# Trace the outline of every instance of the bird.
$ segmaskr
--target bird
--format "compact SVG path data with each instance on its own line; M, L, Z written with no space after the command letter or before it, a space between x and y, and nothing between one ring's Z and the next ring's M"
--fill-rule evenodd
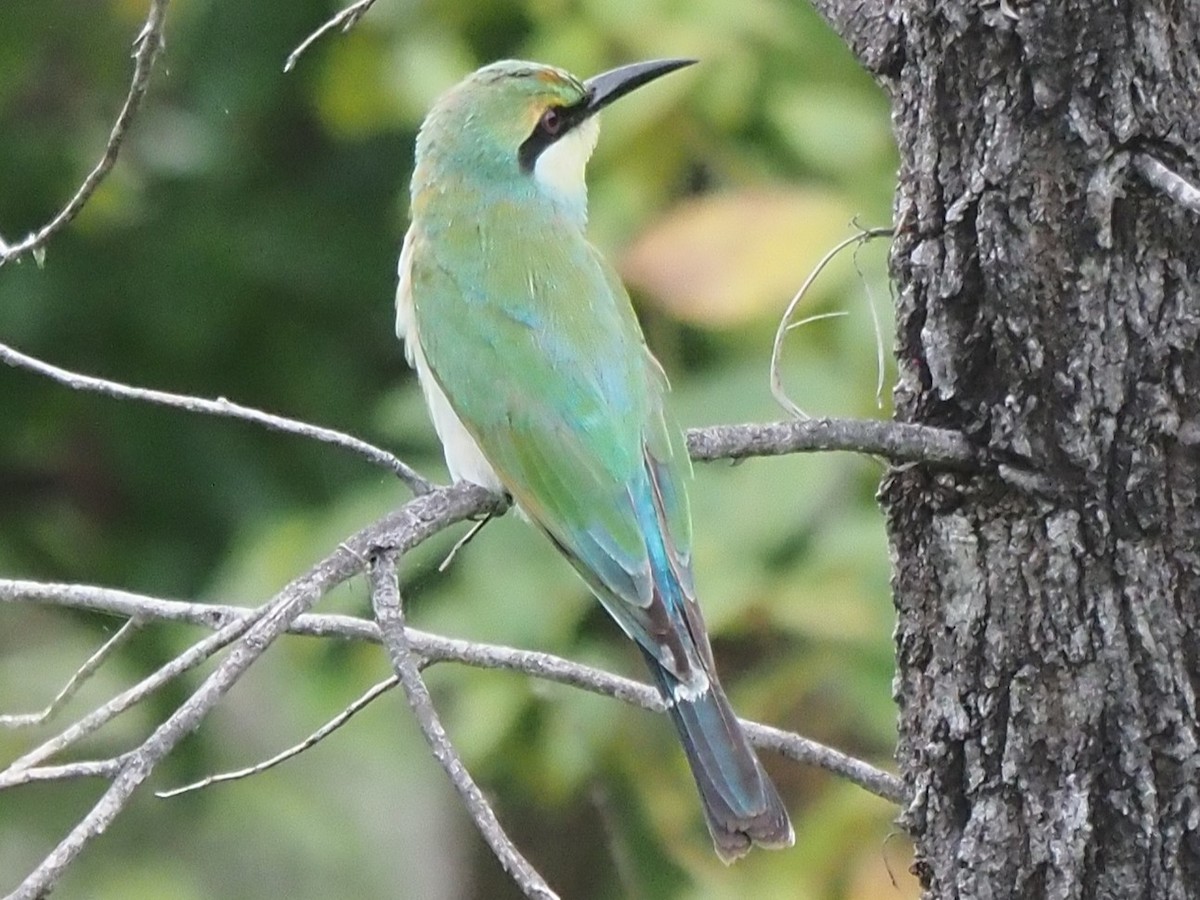
M399 258L396 329L419 383L453 480L471 482L508 496L521 514L553 543L642 653L673 721L695 781L716 854L728 864L753 847L782 848L795 842L787 810L745 734L720 684L693 581L688 486L692 473L684 436L667 407L668 381L647 346L627 293L615 270L588 240L585 167L598 141L600 110L642 86L696 60L662 59L624 65L583 81L559 67L505 59L475 71L435 100L418 132L411 185L410 220Z

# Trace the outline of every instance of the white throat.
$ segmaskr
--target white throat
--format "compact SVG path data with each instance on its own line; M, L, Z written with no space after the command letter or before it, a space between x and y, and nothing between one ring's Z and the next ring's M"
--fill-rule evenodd
M534 178L556 200L577 211L582 219L586 220L587 192L585 177L585 167L596 145L599 134L599 123L597 117L593 116L583 122L559 140L547 147L538 157L534 167Z

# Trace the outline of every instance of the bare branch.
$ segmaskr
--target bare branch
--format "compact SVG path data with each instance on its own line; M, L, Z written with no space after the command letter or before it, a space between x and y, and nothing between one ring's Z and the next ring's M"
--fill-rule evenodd
M802 764L815 766L840 776L879 797L902 807L909 804L908 792L901 778L872 766L864 761L793 733L770 726L740 719L751 741L756 747L773 751Z
M1170 169L1158 159L1146 153L1139 153L1134 156L1134 165L1150 185L1161 191L1181 206L1194 212L1200 213L1200 188L1180 175Z
M271 601L251 614L253 624L218 667L189 698L136 749L125 755L119 774L92 809L22 883L8 900L35 900L49 893L76 856L97 836L105 831L157 764L188 734L197 728L208 713L265 649L322 595L362 570L362 560L382 548L406 551L439 530L471 515L502 507L502 501L476 486L461 485L425 494L357 533L305 574L292 582Z
M794 453L839 450L882 456L898 463L918 463L957 468L982 467L984 460L961 433L932 427L881 420L811 419L774 423L712 426L688 431L689 452L698 460L733 459ZM117 398L137 400L189 411L249 421L271 429L341 446L393 472L418 496L430 492L432 484L392 454L352 436L334 430L278 416L230 402L224 398L213 400L126 385L69 371L26 355L0 342L0 362L44 376L73 389L94 392Z
M687 436L690 455L696 460L740 459L748 457L781 455L799 452L848 451L885 457L895 463L917 463L950 468L977 468L984 464L983 456L960 432L928 426L880 420L826 419L809 419L772 423L714 426L689 430Z
M27 603L101 612L127 617L192 624L216 631L241 620L255 610L240 606L200 603L163 599L107 588L93 586L0 579L0 603ZM289 633L315 637L332 637L379 642L378 630L373 622L355 617L340 615L301 615L292 624Z
M311 34L289 54L285 62L283 72L290 72L294 67L300 56L317 40L334 29L339 27L343 33L349 31L374 4L377 0L359 0L333 16Z
M398 476L416 496L432 490L432 484L394 455L348 434L268 413L234 403L222 397L213 400L133 386L69 371L24 354L4 344L0 344L0 361L12 367L32 371L74 390L93 392L120 399L130 399L184 410L190 412L249 421L273 430L308 438L345 448L373 463L388 469Z
M151 0L147 19L134 42L134 71L130 87L122 108L114 124L100 160L87 176L66 206L48 224L15 245L7 245L0 237L0 266L31 251L38 259L48 240L74 219L112 169L131 125L137 115L149 86L150 76L158 55L164 44L163 31L168 0Z
M373 686L336 716L304 740L253 766L229 772L211 775L199 781L169 790L155 792L157 797L167 799L207 787L213 784L243 779L268 770L314 746L343 725L382 694L396 686L400 681L395 675Z
M666 711L660 695L651 686L549 654L434 635L406 627L407 642L423 663L455 662L479 668L509 671L611 697L659 713ZM94 587L0 580L0 602L27 602L80 608L151 620L188 623L217 629L241 620L254 610L236 606L203 604L161 599ZM855 758L797 735L747 720L741 720L755 746L780 753L796 761L838 774L879 797L902 804L906 802L903 785L896 777ZM382 640L376 623L350 615L302 615L293 621L288 632L306 636L378 642Z
M520 853L504 831L482 792L475 783L445 732L420 673L417 656L408 640L397 580L395 558L391 553L382 553L374 560L369 571L373 607L390 660L420 727L436 759L440 763L463 800L481 834L501 864L514 880L525 896L537 900L557 900L558 896Z
M132 637L141 625L140 619L132 617L110 638L80 666L50 703L39 712L28 714L0 715L0 727L13 728L36 726L49 720L72 698L79 689L115 651Z
M95 777L110 779L118 776L124 761L123 756L111 759L95 761L81 761L55 766L36 767L20 770L4 787L14 787L29 784L54 781L63 781Z

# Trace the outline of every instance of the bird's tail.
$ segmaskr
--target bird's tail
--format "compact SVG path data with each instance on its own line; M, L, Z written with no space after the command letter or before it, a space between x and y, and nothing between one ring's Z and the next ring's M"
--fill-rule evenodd
M755 845L767 848L783 848L794 844L794 833L785 807L744 733L715 675L710 674L708 688L694 697L676 690L678 683L651 655L645 654L665 699L698 788L707 822L718 856L728 864L744 855Z

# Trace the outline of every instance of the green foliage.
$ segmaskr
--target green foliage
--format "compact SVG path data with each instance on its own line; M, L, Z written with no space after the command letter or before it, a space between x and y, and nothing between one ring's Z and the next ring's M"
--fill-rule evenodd
M392 329L392 297L415 129L434 96L468 70L491 59L517 55L563 65L583 76L632 59L691 54L704 62L609 111L591 175L592 236L629 277L650 339L675 383L675 407L687 425L779 418L766 383L775 322L814 260L846 233L850 218L886 222L895 163L884 100L812 11L786 0L490 0L474 3L380 3L350 34L325 37L284 76L285 55L334 9L329 4L180 0L168 12L167 50L117 170L77 221L50 244L43 269L28 261L0 269L0 340L69 368L139 384L230 399L349 431L390 448L429 473L443 473L437 445ZM24 372L0 370L0 571L6 576L105 584L159 595L259 603L353 530L406 499L400 485L339 451L234 423L73 393ZM442 665L429 676L451 733L522 846L566 897L793 897L861 899L916 895L883 876L906 867L903 848L884 843L892 811L858 789L776 759L767 760L797 820L798 848L723 868L711 853L687 770L666 721L575 690ZM379 702L313 752L266 775L169 802L143 796L82 859L57 897L506 897L515 893L477 839L397 698ZM886 764L892 740L890 610L885 537L872 495L881 468L870 460L819 456L698 467L695 493L697 580L727 685L738 709ZM137 0L5 5L0 10L0 232L13 241L51 217L97 158L130 76L127 49L145 11ZM413 624L430 630L557 653L641 677L639 659L540 536L511 516L488 526L443 575L435 570L457 535L442 535L404 562ZM158 775L158 788L260 759L301 738L388 672L379 649L294 639L280 643ZM849 316L795 330L787 340L783 377L794 400L815 414L878 415L870 301L888 322L884 252L872 247L829 268L800 314L845 308ZM0 712L40 706L115 624L95 616L0 608ZM30 869L96 795L94 785L24 788L0 801L0 888ZM196 632L154 627L73 704L78 713L169 658ZM183 695L178 687L105 731L85 752L101 754L141 735ZM714 246L706 286L681 279L698 247ZM342 589L322 608L365 612L365 586ZM27 736L0 733L2 756L18 754ZM754 197L785 197L766 215Z

